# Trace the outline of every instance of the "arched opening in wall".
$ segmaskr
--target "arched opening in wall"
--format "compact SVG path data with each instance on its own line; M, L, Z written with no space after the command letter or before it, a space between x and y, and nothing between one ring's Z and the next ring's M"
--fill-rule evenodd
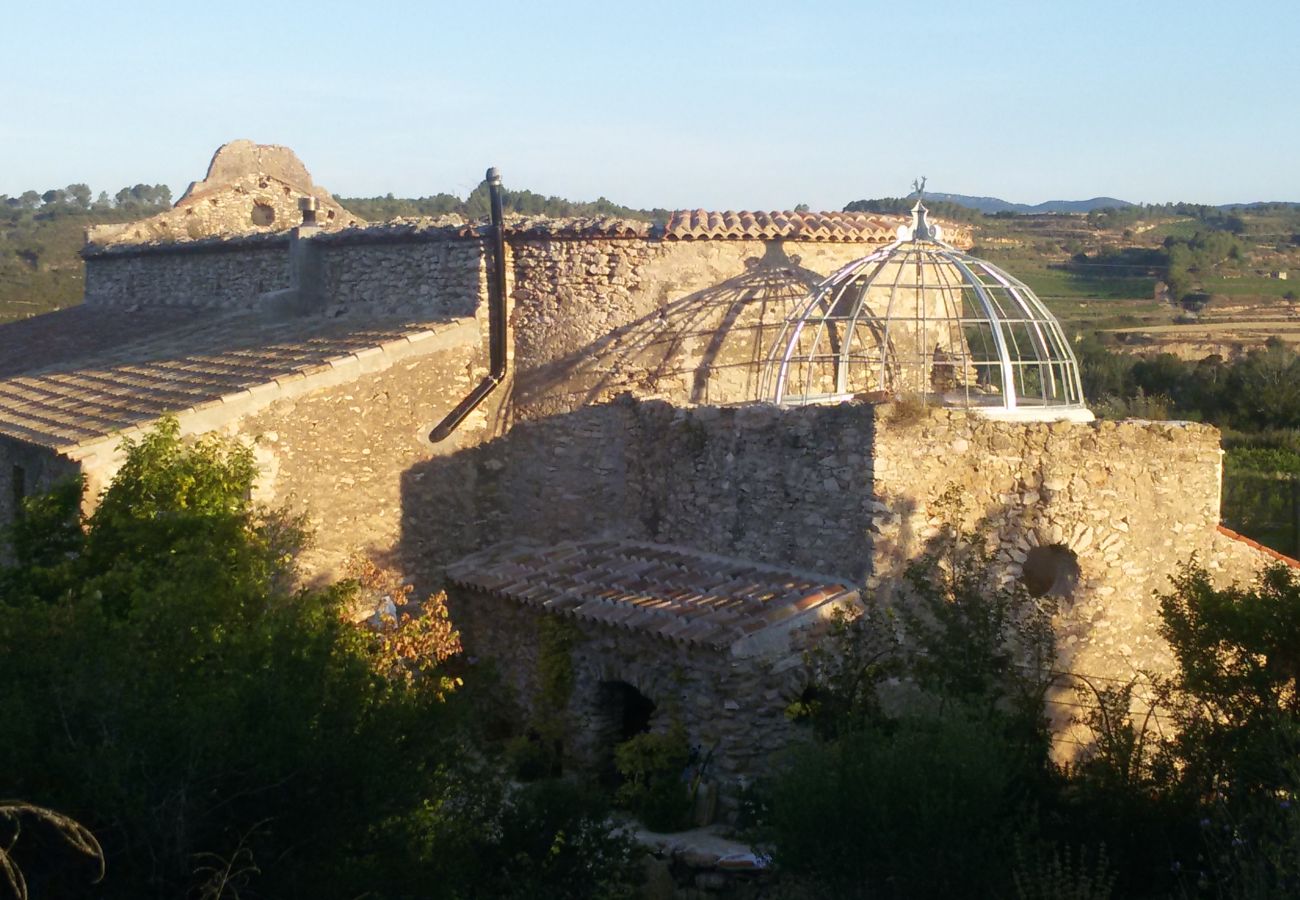
M614 750L618 745L635 736L649 731L651 719L656 707L655 703L625 681L603 681L598 686L595 709L592 721L592 745L596 751L596 762L601 781L611 787L617 786L620 780L614 761Z
M1069 548L1060 543L1032 548L1026 556L1022 570L1021 581L1030 595L1036 597L1046 596L1064 598L1072 595L1079 582L1081 574L1077 554Z
M256 202L253 206L251 214L251 219L253 224L260 227L268 227L274 224L275 218L275 211L270 205L260 202Z

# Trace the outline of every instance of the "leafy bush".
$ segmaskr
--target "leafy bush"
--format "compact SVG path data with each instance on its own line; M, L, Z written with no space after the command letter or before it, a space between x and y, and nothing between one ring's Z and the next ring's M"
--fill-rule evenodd
M891 612L870 605L860 616L844 615L834 624L828 645L808 657L817 682L792 711L806 715L824 741L796 753L791 766L776 779L766 811L768 836L775 842L777 862L831 896L1000 896L1010 888L1009 850L1020 835L1036 836L1032 799L1049 779L1044 704L1054 652L1050 603L1030 597L1021 585L994 582L987 542L982 533L960 534L950 530L935 539L931 554L907 568L903 594ZM951 491L939 502L961 521L960 496ZM902 704L911 710L902 716L889 710ZM900 696L882 703L886 691Z
M1016 866L1013 879L1017 900L1105 900L1112 896L1116 879L1103 845L1090 864L1087 849L1081 849L1076 856L1068 847L1063 851L1055 846L1039 848L1035 854L1027 854L1022 844L1016 846Z
M616 799L620 806L630 810L651 830L665 832L676 831L688 826L692 808L692 797L683 778L692 755L684 727L677 723L668 731L659 733L649 732L635 736L615 747L615 766L624 781L617 790Z
M617 896L629 850L586 799L556 800L566 788L512 794L469 737L456 680L449 672L458 644L437 602L422 615L382 623L378 631L354 624L348 614L358 593L395 580L379 571L360 571L358 579L315 591L294 588L293 558L304 535L295 519L250 503L254 464L247 448L214 438L184 443L172 420L125 447L127 460L88 520L79 520L80 484L29 501L11 536L14 562L0 569L0 766L10 790L73 816L100 838L108 867L102 897L216 896L236 890L268 896L474 897L479 896L603 896L574 888L580 882ZM38 865L28 879L55 877Z
M774 843L777 864L820 888L822 897L961 897L1003 896L1010 883L1006 857L1016 837L1032 820L1015 780L1021 774L1016 749L978 717L951 709L947 715L900 719L887 729L866 729L802 749L774 787L766 832Z

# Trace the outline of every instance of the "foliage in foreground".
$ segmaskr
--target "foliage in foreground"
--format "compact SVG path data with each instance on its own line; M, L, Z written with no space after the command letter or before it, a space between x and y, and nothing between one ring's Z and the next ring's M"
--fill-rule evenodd
M292 561L303 537L299 523L281 513L259 509L248 500L255 469L249 450L213 438L184 444L173 420L126 447L126 462L90 517L79 520L79 484L30 500L10 537L13 559L0 572L0 768L9 791L75 817L101 839L107 866L101 897L262 896L596 896L573 887L580 881L615 897L628 879L628 843L605 827L601 811L566 785L548 786L550 800L529 791L510 793L475 744L449 667L454 636L439 612L372 631L355 625L344 614L359 586L353 581L315 591L294 589ZM71 882L63 859L48 845L19 860L36 896L86 896L86 878ZM421 652L436 648L436 666Z
M770 789L765 830L775 844L776 859L814 895L890 897L1294 897L1300 890L1300 699L1300 576L1281 566L1267 571L1250 588L1215 589L1205 572L1189 567L1160 601L1162 630L1179 664L1172 677L1155 685L1177 735L1146 734L1146 719L1131 717L1134 683L1100 688L1080 722L1094 731L1093 753L1069 768L1052 765L1042 735L1031 726L1043 720L1043 680L1015 663L1046 649L1039 611L1015 589L990 584L980 576L986 562L977 549L948 567L933 564L912 571L916 614L890 616L870 608L861 619L841 621L836 637L840 651L814 660L821 682L797 710L809 716L820 739L798 753ZM905 715L880 700L902 689L913 691Z

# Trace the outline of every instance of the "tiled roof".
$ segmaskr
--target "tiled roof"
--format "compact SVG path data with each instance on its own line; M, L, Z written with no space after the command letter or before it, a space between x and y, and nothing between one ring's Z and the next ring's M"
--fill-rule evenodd
M429 327L396 322L354 321L313 317L268 324L253 314L190 309L123 310L85 305L0 326L0 434L41 445L65 450L156 419L162 415L231 404L234 398L247 397L250 389L287 383L358 361L358 354L382 352L395 345L407 346L429 334Z
M499 545L464 558L446 570L452 583L560 614L623 629L636 630L679 643L722 649L831 603L854 602L858 596L852 587L828 576L812 575L672 546L624 540L590 540L543 547L520 543Z
M1300 568L1300 561L1279 552L1220 524L1217 529L1219 533L1232 540L1242 543L1280 563L1292 568Z
M711 212L697 210L673 212L667 224L664 237L677 240L787 238L808 241L860 241L885 243L896 239L898 225L903 223L902 217L885 217L864 213L836 212Z

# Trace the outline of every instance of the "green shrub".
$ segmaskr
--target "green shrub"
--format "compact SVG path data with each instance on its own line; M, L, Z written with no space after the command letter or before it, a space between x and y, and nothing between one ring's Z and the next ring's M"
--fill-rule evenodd
M619 805L631 811L651 830L665 832L675 831L689 826L692 809L692 797L683 776L690 761L690 748L684 728L676 723L669 731L660 733L647 732L630 739L615 747L615 767L624 780L617 790L616 799Z
M1105 845L1101 846L1090 864L1088 849L1081 849L1076 856L1068 847L1063 851L1057 846L1040 847L1028 854L1022 844L1017 844L1015 855L1016 863L1013 880L1017 900L1108 900L1113 894L1116 878L1106 853Z
M804 747L773 787L766 834L773 842L778 866L819 886L825 897L1001 897L1010 884L1008 855L1017 835L1031 828L1032 819L1014 780L1022 773L1016 749L980 718L953 712L941 718L905 718L888 730L865 729L828 743Z
M417 669L398 664L392 629L377 634L345 616L356 582L310 591L293 587L293 558L303 533L294 520L249 501L255 469L248 449L214 438L187 443L172 420L126 447L126 462L87 522L79 519L80 484L29 501L12 537L14 563L0 568L0 767L9 790L82 821L102 842L107 874L96 896L115 898L218 896L428 898L625 896L630 843L607 827L604 807L567 786L538 786L513 793L473 740L457 679L440 677L453 664L451 635L442 627L412 635L419 657ZM58 877L38 861L24 869L32 886Z

